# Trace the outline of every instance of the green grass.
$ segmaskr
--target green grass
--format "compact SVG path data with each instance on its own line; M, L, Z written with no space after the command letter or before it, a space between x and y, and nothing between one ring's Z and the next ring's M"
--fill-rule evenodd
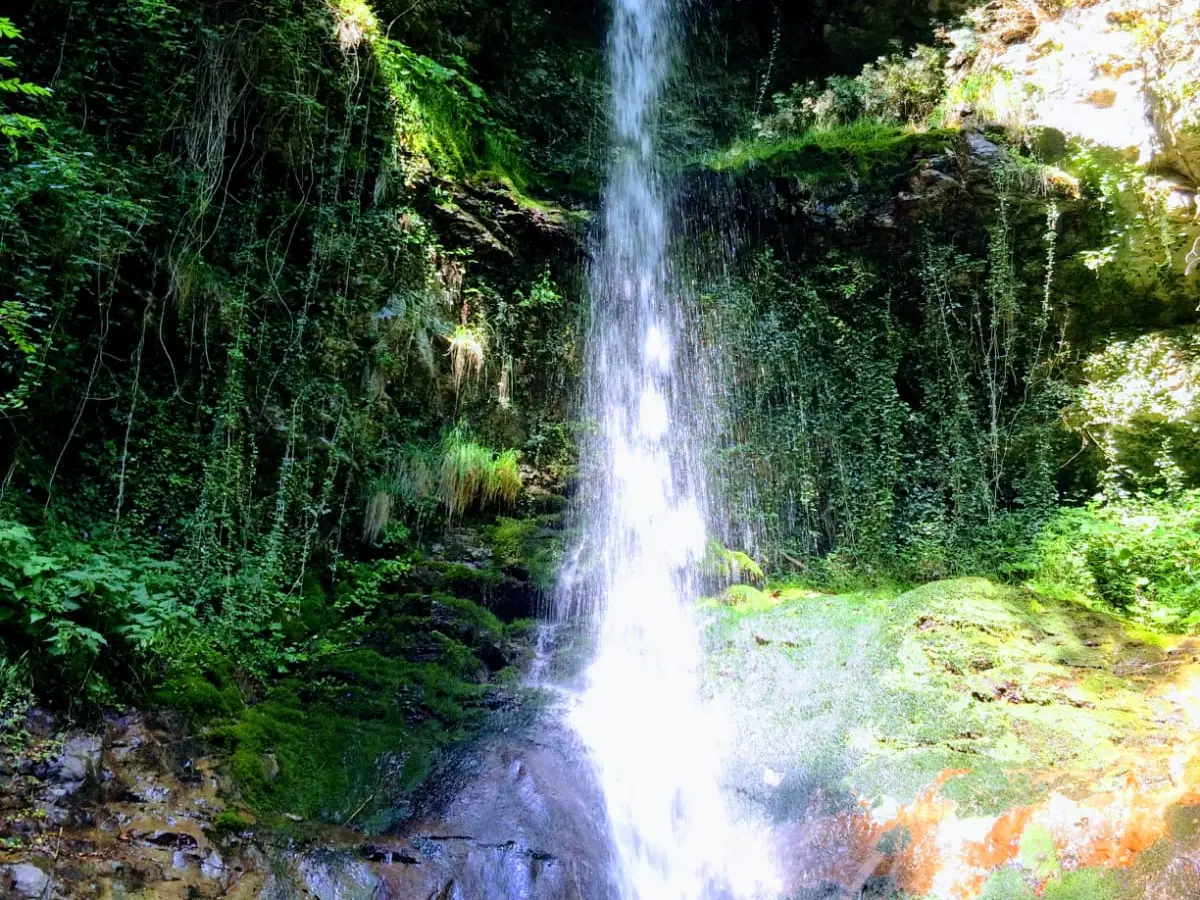
M460 516L473 505L503 507L512 505L520 494L522 483L516 451L511 450L499 452L470 440L456 428L444 441L440 471L439 496L451 517Z

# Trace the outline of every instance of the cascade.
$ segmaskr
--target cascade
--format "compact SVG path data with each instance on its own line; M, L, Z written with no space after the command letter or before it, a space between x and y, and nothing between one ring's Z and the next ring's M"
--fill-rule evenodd
M588 748L604 792L615 864L614 884L621 900L696 900L750 895L766 867L736 836L720 792L722 721L700 699L702 647L693 604L699 595L698 568L705 551L708 498L699 454L708 419L698 355L687 350L687 316L667 250L672 236L671 209L658 155L659 108L675 55L672 0L616 0L608 52L614 153L605 194L601 240L592 274L592 317L586 405L597 432L585 447L582 556L589 557L595 575L562 592L561 605L594 617L597 631L594 657L571 722Z

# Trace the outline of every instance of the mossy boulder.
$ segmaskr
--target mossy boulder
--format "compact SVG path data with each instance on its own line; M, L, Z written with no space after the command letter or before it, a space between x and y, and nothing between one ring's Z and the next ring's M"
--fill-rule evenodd
M1178 848L1196 815L1200 765L1192 777L1184 764L1200 747L1189 698L1200 680L1195 641L1153 634L1079 604L976 578L933 583L907 592L879 590L839 596L778 587L733 608L716 602L709 607L710 689L730 710L734 790L747 807L774 819L785 865L802 864L803 872L784 872L800 896L963 898L1059 897L1063 900L1121 900L1152 895L1146 885L1179 884Z
M500 708L521 704L518 696L499 686L512 680L503 673L520 656L519 631L505 626L492 612L468 600L447 594L412 594L387 598L335 645L294 666L288 674L250 686L244 699L224 664L182 672L169 679L160 696L164 703L183 709L214 745L224 750L235 796L271 825L291 827L289 819L313 823L352 824L371 833L393 826L411 814L414 794L425 782L445 750L480 733Z
M1044 796L1052 789L1070 790L1070 771L1086 771L1138 737L1154 711L1138 672L1165 659L1166 643L1108 616L979 578L934 583L903 594L816 595L796 589L763 594L758 603L713 609L710 632L712 685L717 692L736 694L742 789L769 802L780 817L811 801L818 786L827 797L910 803L945 770L970 770L947 784L944 792L970 813L991 814ZM765 791L761 777L764 768L793 773L779 791ZM1034 770L1060 773L1054 779L1028 777Z

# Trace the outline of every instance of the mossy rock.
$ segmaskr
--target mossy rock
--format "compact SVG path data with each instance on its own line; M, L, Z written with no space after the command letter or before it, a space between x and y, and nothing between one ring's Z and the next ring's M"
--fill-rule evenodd
M961 815L989 815L1042 798L1053 788L1070 794L1080 789L1068 773L1086 771L1140 740L1154 714L1141 672L1164 658L1165 643L1110 616L977 578L934 583L903 594L869 593L825 597L800 591L773 591L765 604L710 609L710 670L713 690L732 697L739 787L780 815L792 814L801 800L763 789L761 771L823 772L821 785L806 781L807 791L842 797L848 809L862 798L910 803L947 769L966 773L947 782L941 794L958 802ZM1061 777L1030 778L1029 771L1059 772Z
M169 679L162 693L165 701L188 708L214 744L228 753L228 767L238 799L271 826L292 828L285 817L297 817L305 822L344 824L353 816L355 827L371 831L386 829L410 815L414 797L446 750L477 735L493 717L499 676L518 655L515 644L520 631L507 628L494 614L470 601L447 594L416 594L384 600L338 650L330 651L263 687L257 701L244 705L223 663L216 661L207 672L189 671Z
M804 134L775 140L761 140L739 145L704 160L707 166L718 171L736 173L759 173L774 177L794 178L812 186L843 185L850 182L887 188L898 177L912 170L919 162L942 154L954 147L961 134L953 130L913 131L902 126L862 121L847 125L813 130Z
M563 541L561 530L561 517L557 515L542 515L531 518L519 519L500 517L495 524L485 529L485 537L497 564L504 570L526 578L539 590L548 592L554 589L562 559Z
M231 674L229 661L215 654L209 654L199 661L186 661L169 670L158 688L150 697L154 704L178 711L190 720L202 723L237 713L244 705L241 693Z

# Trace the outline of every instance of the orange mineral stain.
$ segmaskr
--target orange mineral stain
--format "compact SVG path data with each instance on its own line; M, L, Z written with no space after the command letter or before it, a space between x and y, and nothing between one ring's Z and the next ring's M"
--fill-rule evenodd
M1021 837L1035 824L1050 834L1059 863L1066 872L1082 867L1129 868L1143 852L1169 836L1168 813L1175 806L1200 806L1200 666L1192 665L1174 679L1169 697L1191 721L1165 742L1123 753L1099 771L1053 774L1087 776L1074 783L1092 783L1100 789L1078 798L1055 791L1038 803L1012 808L990 819L959 819L956 802L940 795L946 785L969 770L945 769L913 802L890 813L884 821L874 818L865 800L861 811L801 825L807 847L837 846L826 842L837 839L844 851L835 862L807 873L839 884L854 895L873 876L894 878L900 888L914 894L946 900L975 900L991 875L999 868L1020 862ZM879 849L885 834L902 834L906 840L891 841L886 853ZM1055 876L1042 877L1035 892L1040 896Z

